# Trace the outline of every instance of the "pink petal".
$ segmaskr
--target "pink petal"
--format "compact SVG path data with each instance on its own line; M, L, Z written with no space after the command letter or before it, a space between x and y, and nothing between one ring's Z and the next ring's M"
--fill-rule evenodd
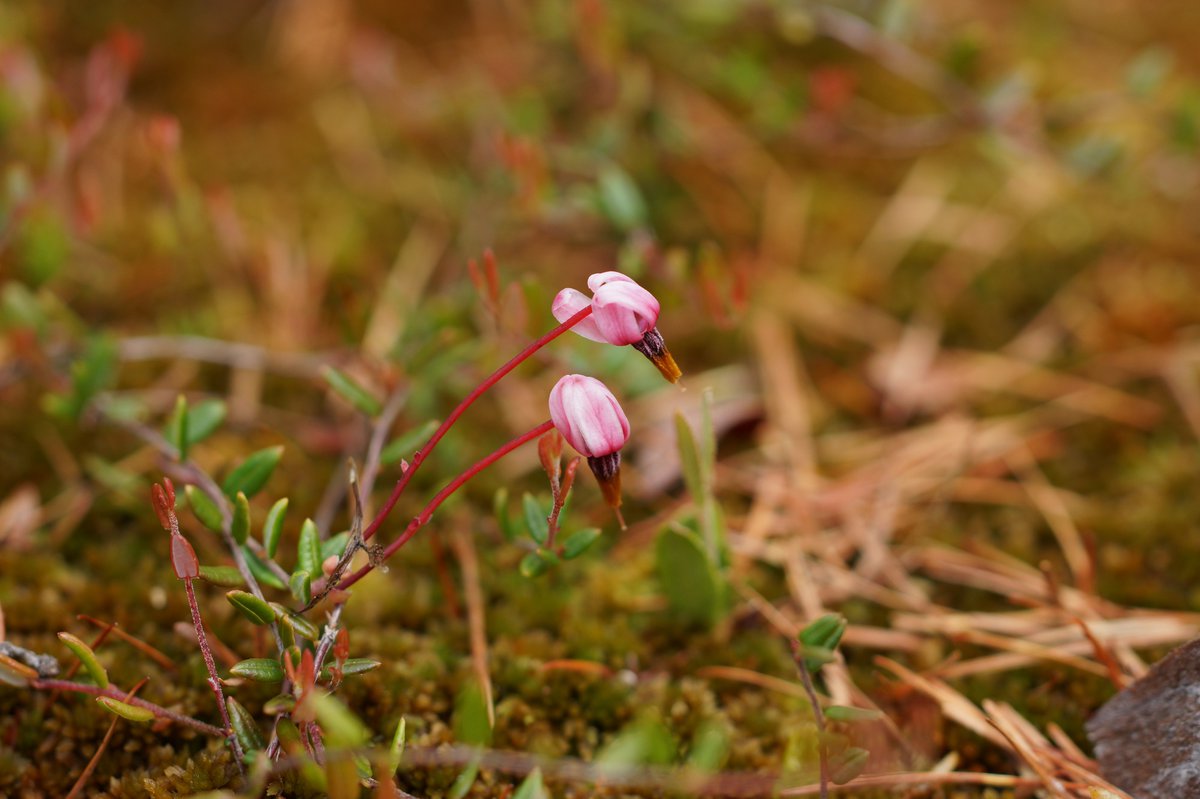
M607 341L615 345L633 344L641 340L646 333L656 325L660 306L652 294L640 286L631 282L609 282L599 288L595 293L592 304L596 326Z
M607 272L595 273L589 276L587 283L590 290L594 293L600 289L600 287L608 283L617 282L626 282L638 285L632 278L618 271L605 271Z
M567 375L560 379L551 392L549 402L552 421L570 445L586 457L598 457L618 451L628 439L629 423L617 400L600 381L583 375Z
M561 323L591 304L591 300L584 294L574 289L565 288L556 295L552 304L552 313L555 319ZM595 320L589 316L572 326L572 331L588 339L603 343L608 342L597 328Z

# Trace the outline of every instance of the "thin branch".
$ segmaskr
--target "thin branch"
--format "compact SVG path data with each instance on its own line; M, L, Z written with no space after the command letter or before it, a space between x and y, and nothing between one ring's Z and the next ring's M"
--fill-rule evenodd
M51 679L30 680L30 687L39 690L54 690L88 694L96 696L107 696L150 711L157 717L165 719L187 726L211 736L222 738L226 737L226 732L214 726L136 697L126 700L125 694L111 685L106 689L65 680Z

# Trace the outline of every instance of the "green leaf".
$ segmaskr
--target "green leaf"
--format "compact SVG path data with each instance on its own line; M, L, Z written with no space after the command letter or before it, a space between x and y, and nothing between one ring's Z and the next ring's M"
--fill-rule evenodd
M453 722L456 739L462 743L474 746L486 746L490 741L492 733L485 696L481 688L475 681L471 680L461 690L456 701Z
M853 722L873 721L881 719L884 714L877 709L835 705L824 708L825 717L831 720Z
M188 409L186 441L189 446L197 444L207 438L218 429L223 422L227 414L227 408L223 401L215 399L204 399Z
M573 559L583 554L601 536L602 532L599 528L586 528L575 532L568 536L563 543L562 557L566 560Z
M231 696L226 696L226 702L231 726L239 742L246 753L252 753L266 748L266 741L260 729L247 709Z
M519 565L519 570L522 575L527 578L531 578L539 576L543 574L548 570L550 563L544 553L540 552L529 552L521 561Z
M694 502L699 502L705 494L705 489L702 480L702 470L699 453L692 430L682 413L676 413L674 417L677 441L683 474L688 491Z
M835 757L831 763L831 780L834 784L841 785L847 783L860 775L865 769L869 759L869 751L858 747L850 747Z
M406 718L402 715L396 727L396 729L388 752L387 771L386 776L391 777L395 775L401 763L406 744Z
M517 534L508 512L508 491L506 487L500 487L495 493L493 499L493 512L495 516L500 530L505 539L510 542L516 540Z
M290 712L296 706L296 701L294 696L286 694L280 694L266 701L263 705L263 713L270 715L277 715L281 713Z
M223 492L231 498L240 491L251 497L262 489L278 464L283 452L283 446L275 446L258 451L248 457L228 475L222 485Z
M320 542L319 531L314 521L310 519L306 519L303 524L299 535L297 559L297 569L306 571L310 574L321 574Z
M468 763L452 785L447 794L448 799L462 799L468 794L477 777L480 764L478 757Z
M716 568L696 534L680 525L673 525L661 533L656 544L656 561L658 576L669 605L673 612L687 623L709 627L715 624L723 614L725 605L725 586Z
M301 569L292 573L289 582L289 589L293 597L302 605L307 605L311 598L311 578L309 572Z
M246 591L238 590L233 590L226 593L227 600L246 618L257 625L266 626L275 621L275 613L268 602Z
M322 541L320 545L320 558L321 564L330 557L336 557L340 559L344 552L350 538L350 531L344 531Z
M676 744L670 733L655 716L646 716L628 725L600 750L594 761L600 766L624 768L645 765L664 765L672 762L675 756Z
M805 668L812 672L834 659L834 653L843 635L847 625L846 619L838 614L825 614L807 625L796 637L801 645Z
M379 400L345 373L331 366L325 366L321 371L322 377L333 390L354 407L364 414L370 417L375 417L382 411L382 405Z
M550 799L549 795L545 789L542 774L539 768L534 768L522 783L511 799Z
M230 672L239 677L259 682L272 683L282 682L285 676L283 667L277 660L268 658L253 658L241 661L230 668Z
M243 546L242 551L251 573L260 584L287 591L288 585L260 559L249 547Z
M181 394L177 397L173 412L168 422L165 432L165 437L172 446L178 451L178 461L185 461L187 457L189 440L188 435L188 404L185 396Z
M360 719L348 708L334 697L318 691L312 697L313 707L328 746L335 748L349 749L360 747L370 739L370 732Z
M390 465L404 458L412 456L418 447L428 440L437 429L440 423L436 420L432 420L403 434L385 446L380 455L380 461L382 465Z
M90 646L77 637L67 632L59 632L58 637L80 661L95 685L102 689L109 687L109 680L106 670L99 661Z
M598 176L598 187L600 208L607 218L619 229L626 232L645 225L647 217L646 204L636 184L625 171L615 165L608 165L600 169Z
M382 665L380 661L367 658L348 658L342 666L342 670L343 676L349 676L368 672L378 668ZM332 668L329 666L324 666L321 672L320 679L326 680L332 677Z
M233 514L231 524L231 533L235 541L240 545L244 545L247 540L251 523L249 502L244 492L239 491L233 503Z
M262 537L264 549L268 557L274 558L277 550L283 523L289 504L289 498L282 498L274 503L269 511L264 523Z
M711 719L702 723L693 736L691 748L687 761L688 766L706 772L714 772L719 770L726 759L730 746L729 736L724 725Z
M292 630L298 635L311 641L315 641L320 635L319 629L313 622L278 603L271 602L270 606L274 609L275 617Z
M540 546L545 544L548 539L549 530L548 517L540 503L530 493L525 493L522 498L525 524L528 531L533 540Z
M107 336L96 335L89 338L80 357L73 362L70 368L71 388L64 394L51 397L49 411L57 415L76 421L94 397L109 386L116 376L117 350L115 342Z
M135 723L149 723L155 719L154 713L148 709L130 704L107 696L100 696L95 700L112 713Z
M184 488L188 503L197 519L207 528L220 533L223 529L223 521L221 512L217 504L201 490L193 485L189 485Z
M218 586L230 588L239 588L245 584L241 574L236 567L216 565L217 566L201 566L199 577L204 580Z

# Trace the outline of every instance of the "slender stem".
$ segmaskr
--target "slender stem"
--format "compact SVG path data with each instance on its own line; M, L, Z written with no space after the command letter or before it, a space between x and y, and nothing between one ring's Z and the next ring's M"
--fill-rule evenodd
M240 744L234 732L229 718L224 696L212 653L207 639L195 594L192 579L185 577L184 582L199 647L201 651L209 674L208 683L216 699L227 737L240 768L242 764L243 754Z
M820 799L828 799L829 773L828 752L825 737L825 721L824 714L809 671L806 665L798 644L793 641L794 658L798 667L803 685L812 707L818 732L819 785Z
M553 421L547 420L523 434L513 439L466 470L440 490L425 507L409 524L400 537L387 546L375 563L369 563L347 577L338 585L338 589L347 589L375 568L376 564L385 561L413 537L418 530L429 521L433 513L445 500L470 479L484 469L510 452L553 428Z
M363 540L371 540L394 507L414 474L449 429L475 400L517 366L551 341L564 333L592 313L590 304L532 343L485 379L449 414L421 449L416 452L407 470L401 477L389 497L372 522L364 532Z
M52 690L65 691L110 697L148 710L158 717L167 719L190 727L206 734L222 738L226 737L226 732L206 723L136 697L126 699L126 694L111 686L103 690L97 686L78 683L66 680L48 679L39 679L31 682L32 687L39 690Z

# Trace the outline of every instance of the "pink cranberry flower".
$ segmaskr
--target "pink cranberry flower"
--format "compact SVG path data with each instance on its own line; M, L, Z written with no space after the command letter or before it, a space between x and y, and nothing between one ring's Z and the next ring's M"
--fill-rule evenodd
M677 382L681 372L666 347L656 325L661 305L652 294L626 275L615 271L592 274L587 282L594 295L590 300L581 292L568 288L559 292L552 303L552 313L559 322L564 321L590 304L593 313L575 325L572 329L586 338L619 346L631 345L649 359L670 382Z
M588 464L597 478L607 503L614 508L620 507L620 451L628 439L630 430L628 420L616 399L601 381L584 375L572 374L560 379L550 393L549 406L552 422L569 444L588 459Z

